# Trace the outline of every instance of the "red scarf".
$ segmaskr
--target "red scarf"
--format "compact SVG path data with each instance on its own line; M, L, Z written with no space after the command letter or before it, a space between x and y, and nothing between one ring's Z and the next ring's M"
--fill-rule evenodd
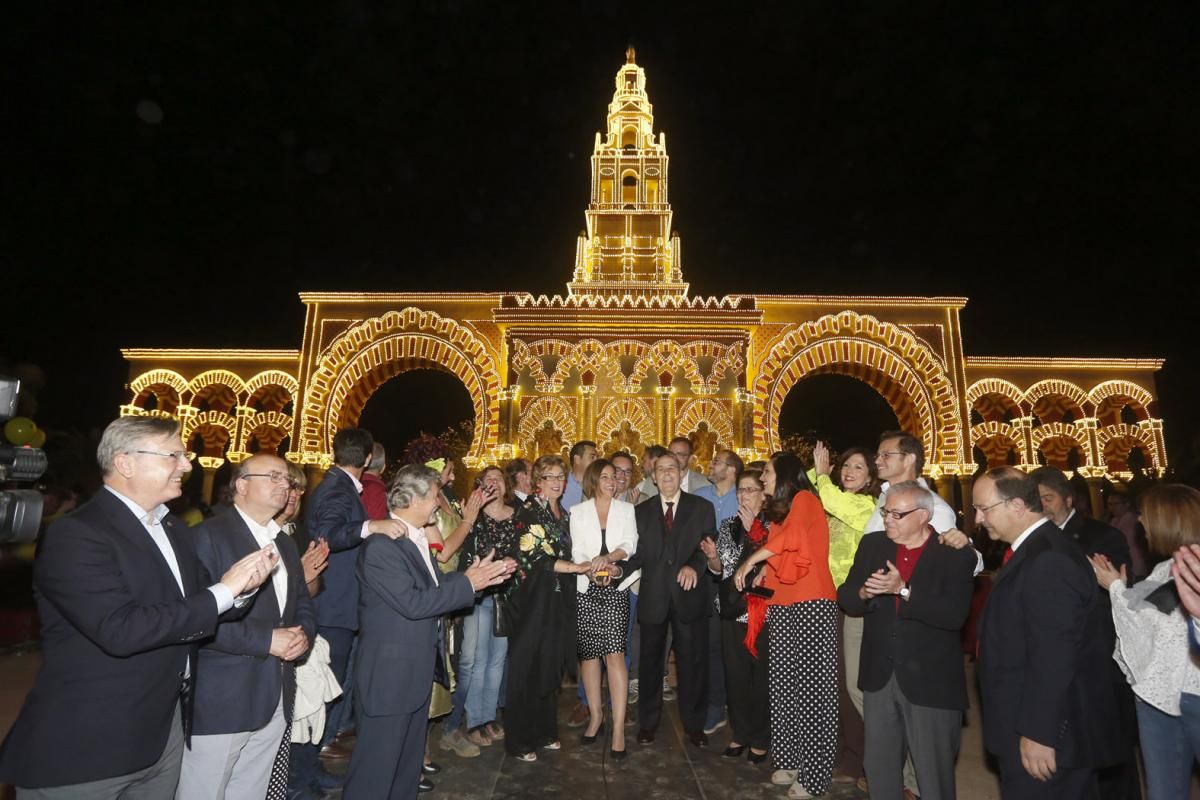
M747 608L747 633L744 641L744 645L750 654L757 659L758 655L756 640L765 623L767 614L767 599L759 595L753 594L746 594ZM766 541L768 532L759 519L756 519L747 535L757 551Z

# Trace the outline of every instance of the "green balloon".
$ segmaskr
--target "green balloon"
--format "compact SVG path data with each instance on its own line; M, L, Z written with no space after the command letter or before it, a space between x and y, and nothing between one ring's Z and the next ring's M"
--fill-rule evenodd
M37 448L43 447L46 441L46 432L38 427L34 432L27 443L30 447Z
M37 429L33 421L26 417L13 417L4 425L4 432L7 439L13 444L19 446L27 444L30 440Z

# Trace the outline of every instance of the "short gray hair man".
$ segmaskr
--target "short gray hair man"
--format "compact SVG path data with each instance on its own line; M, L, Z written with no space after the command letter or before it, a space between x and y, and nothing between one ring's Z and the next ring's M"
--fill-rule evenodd
M120 454L133 452L148 439L179 435L181 426L177 421L158 417L138 416L125 416L118 418L109 424L104 431L97 450L97 461L104 474L109 475L113 468L114 459Z
M410 465L402 468L394 477L388 491L388 506L392 509L401 509L408 508L416 498L428 496L430 488L440 488L440 474L431 468L421 465Z

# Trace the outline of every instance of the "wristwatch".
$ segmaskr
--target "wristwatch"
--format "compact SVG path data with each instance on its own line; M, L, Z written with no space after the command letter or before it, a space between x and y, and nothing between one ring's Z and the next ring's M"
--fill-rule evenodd
M911 592L910 588L907 583L903 584L898 593L899 597L907 601L910 597Z

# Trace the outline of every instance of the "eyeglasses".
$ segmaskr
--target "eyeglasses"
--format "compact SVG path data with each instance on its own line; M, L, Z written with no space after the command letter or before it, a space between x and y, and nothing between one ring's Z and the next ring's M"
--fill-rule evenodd
M614 467L615 474L620 475L631 475L633 471L632 469L626 469L618 468Z
M764 490L759 487L739 487L735 492L739 495L760 493Z
M916 508L905 511L898 511L884 508L880 510L884 519L890 518L896 521L900 521L909 515L920 509Z
M191 462L196 457L194 453L186 451L177 451L167 452L144 450L134 450L129 452L140 454L154 455L179 461Z
M566 476L563 474L543 474L539 479L540 481L553 482L561 482L566 480Z
M992 509L1000 505L1008 502L1011 498L1003 499L989 505L985 506L973 505L972 507L979 513L986 513Z
M297 488L298 486L295 481L291 480L287 474L276 471L272 471L268 473L245 473L238 478L245 478L260 477L267 478L271 483L276 484L286 483L291 488Z
M879 458L885 458L896 456L902 456L906 454L901 451L878 451L876 455L878 459Z

